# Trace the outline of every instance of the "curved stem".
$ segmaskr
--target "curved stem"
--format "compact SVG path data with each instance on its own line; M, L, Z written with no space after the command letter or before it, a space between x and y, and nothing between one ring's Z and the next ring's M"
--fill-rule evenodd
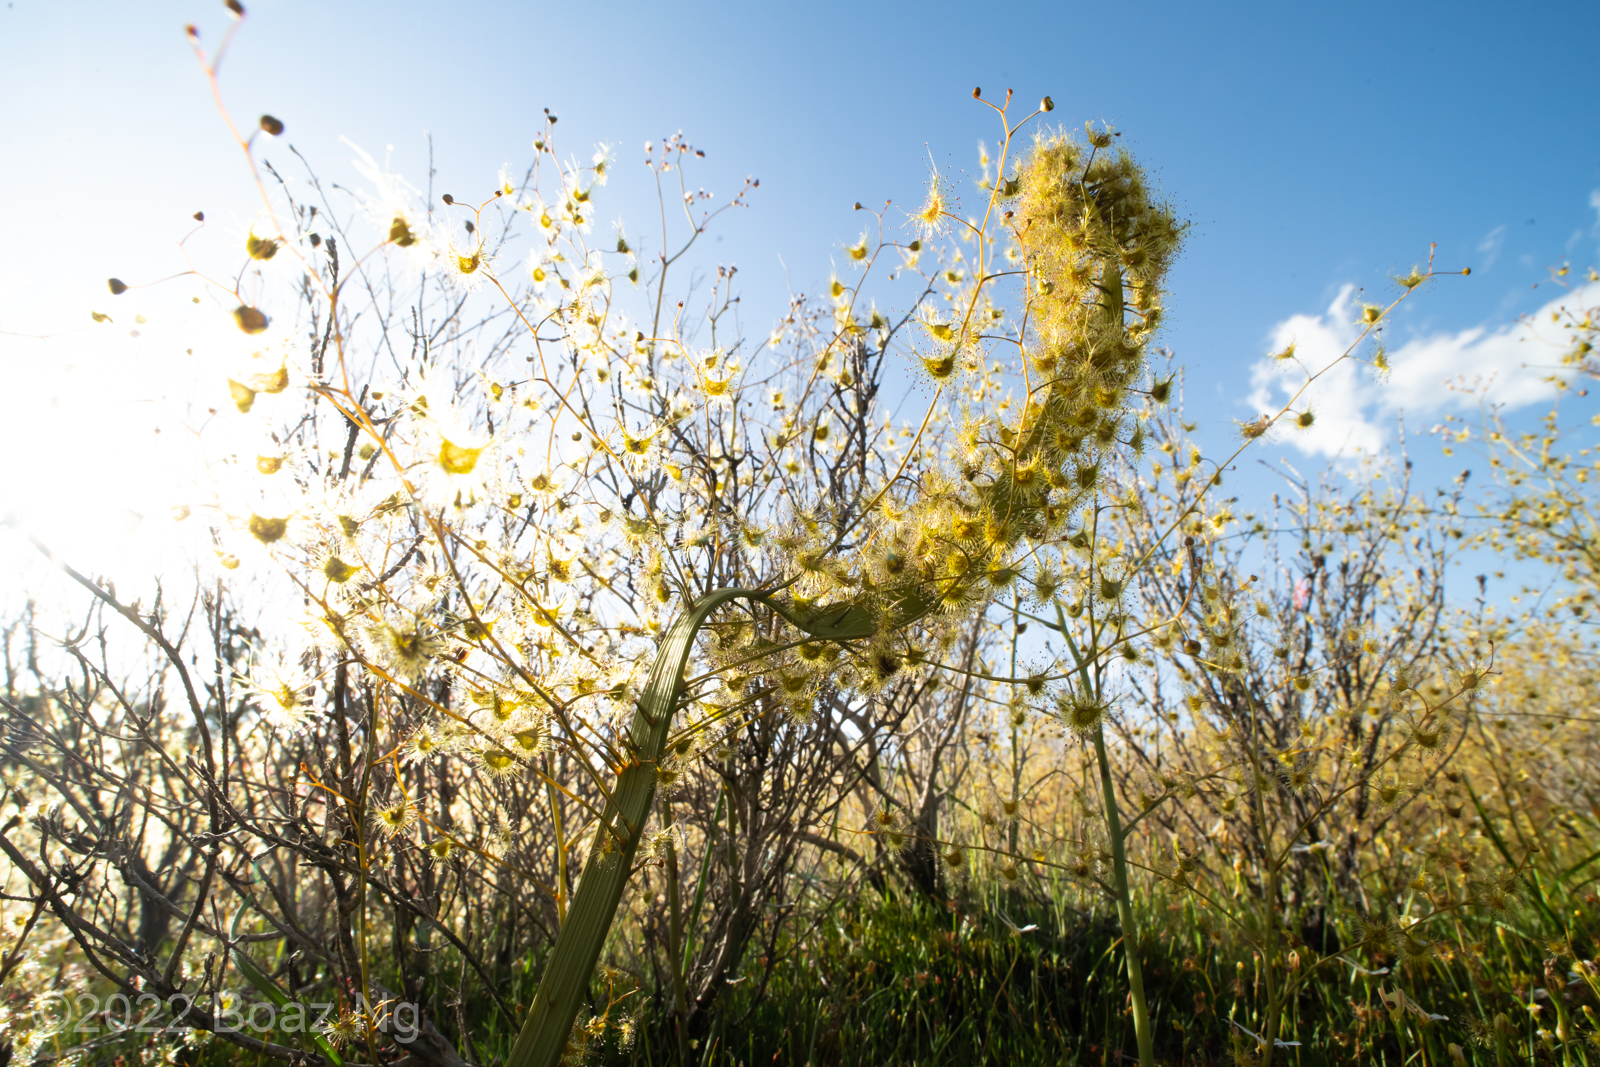
M1124 838L1102 728L1097 724L1093 738L1099 771L1104 813L1113 861L1113 885L1126 962L1132 1011L1141 1067L1154 1067L1153 1035L1143 983L1139 952L1140 944L1137 920L1132 907L1129 889Z
M555 1067L562 1057L574 1022L588 991L589 981L627 884L657 781L657 770L684 686L684 672L700 630L715 610L734 600L745 599L765 604L814 637L835 641L868 638L878 627L874 614L858 606L832 607L801 616L772 601L768 591L725 587L709 593L678 616L665 635L640 698L630 734L628 764L621 769L595 832L595 846L591 849L526 1020L506 1062L506 1067ZM917 604L904 609L916 613Z

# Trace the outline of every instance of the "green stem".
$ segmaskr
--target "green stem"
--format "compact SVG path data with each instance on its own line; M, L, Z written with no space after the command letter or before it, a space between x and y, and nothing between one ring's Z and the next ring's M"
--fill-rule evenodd
M683 931L683 920L679 882L679 870L675 845L669 838L665 850L665 871L669 904L669 926L668 961L672 977L673 1001L678 1063L688 1067L687 1023L687 999L681 954ZM663 805L663 818L670 818L668 806Z
M1011 753L1012 757L1011 802L1014 806L1009 827L1009 851L1014 858L1018 853L1020 814L1020 784L1022 769L1020 747L1020 728L1013 719L1011 726ZM1012 677L1016 677L1017 667L1019 608L1020 596L1014 595L1010 659L1010 672Z
M692 963L695 946L695 935L704 897L704 893L715 843L715 835L720 822L727 794L725 786L719 793L717 805L711 823L710 831L707 836L694 897L686 926L685 943L683 954L683 971L686 980L688 966Z
M1139 951L1139 932L1129 893L1126 856L1120 816L1115 796L1102 727L1097 724L1094 733L1094 744L1099 768L1104 811L1113 862L1113 885L1123 943L1135 1029L1141 1067L1154 1067L1153 1036L1143 983Z
M564 834L561 801L552 777L545 783L552 819L552 827L555 841L557 868L556 901L559 925L564 925L566 919L568 892L567 857L567 844ZM552 769L547 762L547 771Z
M1277 869L1270 866L1267 873L1265 891L1267 912L1263 948L1263 976L1267 989L1267 1012L1262 1029L1264 1044L1262 1055L1263 1067L1271 1067L1278 1037L1281 1007L1281 993L1273 957L1276 950L1279 913L1277 907Z
M505 1067L556 1067L566 1049L572 1025L587 994L589 981L625 890L657 781L657 770L682 691L684 670L700 629L715 610L738 598L765 604L801 630L821 640L863 640L877 633L879 614L863 606L831 607L799 616L758 589L726 588L710 592L674 620L662 641L638 704L627 748L631 758L621 770L595 831L592 846L528 1015L507 1059ZM934 603L914 597L892 606L888 625L902 625L933 610Z

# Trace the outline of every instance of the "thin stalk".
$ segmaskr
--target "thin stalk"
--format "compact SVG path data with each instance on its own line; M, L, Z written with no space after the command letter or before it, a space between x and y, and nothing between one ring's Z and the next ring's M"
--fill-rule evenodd
M350 814L357 852L360 877L356 887L356 912L364 1033L369 1055L374 1063L378 1060L376 1024L371 1007L371 965L369 947L369 928L367 912L367 882L370 875L370 859L365 819L367 812L376 748L376 725L378 710L375 697L366 725L364 742L366 751L358 794L358 803Z
M1281 1008L1281 992L1278 982L1273 957L1276 952L1279 914L1276 904L1278 889L1278 872L1274 866L1267 869L1265 890L1267 910L1264 941L1262 947L1263 977L1267 990L1267 1002L1266 1017L1262 1030L1264 1045L1262 1063L1264 1067L1271 1067L1278 1037Z
M688 1065L687 1026L687 1000L681 953L683 933L683 920L680 895L678 862L675 844L669 836L665 848L665 872L670 915L668 947L668 959L672 977L673 1003L678 1061L680 1065ZM670 820L670 806L663 803L663 818Z
M727 795L726 787L719 793L717 805L711 823L711 830L706 841L695 892L686 926L685 945L683 955L683 969L686 980L688 966L692 960L695 947L695 935L703 902L715 840L715 836L722 814Z
M1011 801L1014 806L1009 829L1009 850L1014 855L1018 853L1020 814L1021 753L1019 748L1020 730L1010 708L1007 715L1012 715L1011 732L1012 771L1011 780ZM1019 632L1020 597L1014 593L1013 616L1010 656L1010 674L1015 678L1017 671L1017 657Z
M568 885L567 866L567 849L563 826L561 802L552 778L547 778L546 785L552 820L552 828L554 832L557 863L557 881L555 898L558 912L558 923L563 926L566 922Z
M1253 787L1251 792L1262 847L1263 865L1265 869L1262 924L1264 931L1260 954L1262 973L1267 989L1266 1017L1260 1022L1263 1044L1262 1067L1271 1067L1278 1035L1280 994L1273 959L1278 941L1277 935L1280 916L1277 903L1279 864L1272 856L1271 831L1264 805L1263 790L1266 774L1261 762L1258 745L1261 734L1258 705L1251 701L1251 733L1247 740Z

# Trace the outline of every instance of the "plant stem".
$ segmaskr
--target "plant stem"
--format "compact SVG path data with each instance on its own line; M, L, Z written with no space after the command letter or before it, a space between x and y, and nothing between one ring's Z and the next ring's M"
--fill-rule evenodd
M674 620L659 645L650 675L639 699L627 746L629 760L622 768L594 832L594 841L535 996L505 1067L555 1067L564 1054L575 1018L588 992L589 981L624 893L658 778L658 767L682 692L685 667L700 629L715 610L736 598L765 603L798 628L819 639L839 641L871 638L881 624L877 614L859 606L832 607L798 618L760 589L724 588L706 594ZM933 604L907 600L890 622L899 626L933 610Z
M1020 784L1022 769L1020 748L1020 729L1013 719L1011 727L1011 748L1012 760L1011 801L1014 806L1009 828L1009 850L1014 858L1018 853L1020 814ZM1020 596L1014 594L1010 658L1011 677L1016 677L1017 672L1018 628L1020 608Z
M687 1000L681 955L683 931L683 920L679 884L679 870L675 844L669 839L665 848L665 872L670 913L668 952L669 967L672 975L673 1003L678 1060L681 1065L688 1065L687 1032ZM663 818L670 818L670 808L663 804Z
M1267 990L1267 1011L1262 1030L1264 1045L1262 1062L1264 1067L1271 1067L1279 1031L1280 991L1273 959L1276 950L1279 912L1277 906L1277 868L1269 865L1265 885L1266 908L1265 936L1263 946L1263 977Z
M715 843L716 834L727 796L727 786L718 795L718 801L711 820L710 831L707 835L694 897L686 925L682 970L686 981L688 967L692 963L695 946L695 935L704 898L704 893Z
M567 863L567 845L564 835L561 800L555 787L553 776L546 781L546 786L552 819L552 826L555 842L557 865L556 903L558 914L558 925L564 925L566 920L568 888Z
M1126 857L1119 810L1116 800L1102 726L1097 724L1094 731L1094 744L1100 773L1102 798L1113 863L1113 884L1126 962L1130 996L1141 1067L1154 1067L1153 1037L1143 983L1139 952L1139 931L1129 892Z

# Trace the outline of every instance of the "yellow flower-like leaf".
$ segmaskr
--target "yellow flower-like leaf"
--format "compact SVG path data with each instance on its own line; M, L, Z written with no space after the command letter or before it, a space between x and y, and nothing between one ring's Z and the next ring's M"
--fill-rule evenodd
M360 568L343 560L336 555L329 557L323 568L324 575L331 581L337 584L342 584L350 579Z
M238 410L242 413L248 413L253 406L256 391L240 382L230 378L228 382L231 398Z
M248 385L257 392L276 394L283 392L289 386L289 374L286 366L282 364L272 370L251 375L248 380Z
M270 544L277 541L283 537L287 528L287 519L267 517L252 514L247 527L250 533L258 540L264 544Z
M442 439L438 459L440 466L448 473L454 475L466 475L473 471L484 448L479 446L475 448L459 445L447 439Z

